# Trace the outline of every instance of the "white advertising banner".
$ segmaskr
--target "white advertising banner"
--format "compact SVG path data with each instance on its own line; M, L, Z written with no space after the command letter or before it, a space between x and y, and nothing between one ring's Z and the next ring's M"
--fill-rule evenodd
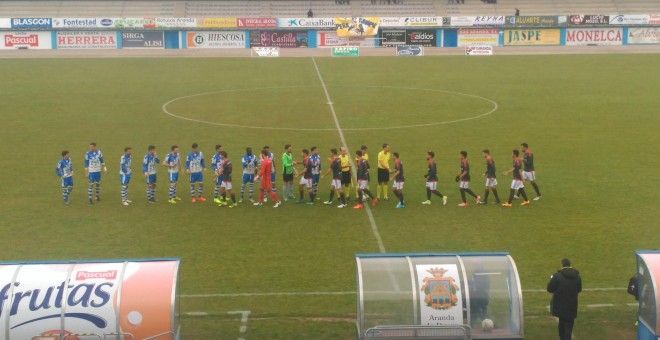
M497 46L499 42L499 29L459 29L457 34L458 42L458 47L469 46L475 44L477 44Z
M113 31L58 31L56 37L57 49L113 49L117 48L117 32Z
M442 26L442 17L380 17L379 22L380 27L429 27Z
M186 32L186 38L187 48L246 48L246 33L243 31L198 31L196 32Z
M376 38L372 37L338 37L336 31L318 31L317 34L317 47L321 48L328 47L347 46L370 47L376 47Z
M155 22L156 28L193 28L197 27L197 18L155 18Z
M609 15L609 25L649 25L650 16L646 14L642 14L640 15Z
M0 45L0 49L16 49L20 48L35 49L51 49L52 45L51 32L20 31L4 31L0 33L3 42Z
M622 45L623 39L622 40L623 32L622 28L570 28L566 30L566 46L587 45Z
M279 57L280 53L280 48L278 47L253 47L252 50L252 54L253 56L262 57Z
M0 18L0 29L7 29L11 28L11 18Z
M504 26L506 22L505 16L460 16L458 17L451 17L450 24L452 26L464 27L485 26Z
M493 46L491 45L473 45L471 46L466 46L465 49L465 55L471 56L486 55L493 55Z
M277 18L277 27L284 28L334 28L335 26L334 18Z
M418 282L420 310L420 324L426 326L451 325L463 325L463 303L461 291L460 277L457 265L453 264L439 264L435 265L416 265L416 270Z
M660 44L660 27L630 27L628 30L628 44Z
M100 21L103 19L95 18L53 18L52 25L53 28L94 28L101 27Z

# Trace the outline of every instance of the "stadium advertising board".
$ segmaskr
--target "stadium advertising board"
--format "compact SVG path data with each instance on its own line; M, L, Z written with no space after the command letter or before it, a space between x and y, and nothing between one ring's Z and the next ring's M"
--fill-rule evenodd
M660 14L653 14L649 16L649 24L654 25L660 25Z
M609 16L599 15L570 15L570 25L609 25Z
M52 18L11 18L11 29L47 29L52 28Z
M458 45L459 47L471 45L475 44L490 45L498 46L499 38L499 29L459 29L457 34L458 36Z
M386 47L392 47L400 45L406 45L406 30L383 30L381 32L381 36L380 43L381 41L381 46Z
M335 28L334 18L277 18L277 27L284 28Z
M505 16L461 16L457 17L451 17L450 21L450 25L456 27L463 27L486 26L504 26L506 22Z
M57 49L113 49L117 48L117 33L113 31L58 31L56 37Z
M237 28L237 18L198 18L197 23L198 27L203 28Z
M237 18L237 27L242 28L273 28L277 27L277 19L273 18Z
M139 28L152 29L156 27L155 18L119 18L114 20L114 28Z
M115 22L117 21L121 21L121 19L119 18L101 18L103 19L99 19L98 23L100 28L110 28L115 26Z
M465 46L465 55L470 56L489 55L493 55L493 46L491 45L473 45L469 46Z
M643 14L639 15L609 15L609 25L645 25L649 24L649 19L650 15Z
M0 333L3 339L49 339L60 338L59 334L54 337L52 333L74 334L92 334L129 333L137 339L155 338L165 334L178 334L179 317L175 315L177 299L178 260L144 261L137 260L128 262L31 263L0 264L0 287L6 301L2 310L6 322L0 323ZM63 338L76 339L81 338L67 335Z
M623 40L622 37L623 35L622 28L572 28L566 30L566 46L587 45L621 45Z
M334 18L338 37L350 37L375 36L378 34L379 22L379 17L356 17L352 18Z
M506 29L504 32L504 46L529 45L560 45L560 29Z
M43 32L31 31L27 32L23 31L18 32L8 31L0 32L2 39L2 44L0 45L0 49L16 49L20 48L37 49L51 49L52 45L51 32Z
M253 47L252 50L252 56L256 55L258 57L279 57L280 54L279 47Z
M353 46L347 46L343 47L332 47L331 56L336 57L355 57L359 56L359 47Z
M369 37L338 37L336 31L318 31L317 34L317 47L323 48L323 47L346 46L372 47L376 47L376 39Z
M628 44L660 44L660 27L632 27L628 29Z
M424 55L423 51L423 46L414 46L398 45L400 46L396 46L396 56L422 56Z
M155 23L157 28L193 28L197 27L197 18L155 18Z
M506 16L506 26L513 26L524 27L531 26L535 27L542 26L555 26L559 25L559 16Z
M52 27L55 28L96 28L100 26L100 18L52 18Z
M187 48L246 48L246 33L241 31L201 31L199 32L186 32L186 36Z
M164 49L164 32L160 31L139 31L137 32L122 32L122 48L126 48L155 49Z
M0 29L7 29L11 28L11 19L9 18L0 18Z
M308 47L308 31L272 31L251 31L250 36L250 47L280 47L285 48Z
M436 46L436 30L406 30L406 45L425 46L429 47Z
M379 25L382 27L425 27L442 26L442 17L381 17L379 20Z

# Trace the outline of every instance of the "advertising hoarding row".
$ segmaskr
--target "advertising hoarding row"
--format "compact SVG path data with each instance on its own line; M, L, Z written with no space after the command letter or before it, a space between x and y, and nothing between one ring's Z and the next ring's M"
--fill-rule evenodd
M561 45L561 29L504 29L504 46L542 45Z
M638 28L629 28L627 40L628 44L660 44L660 27L640 27Z
M437 31L432 29L417 29L415 30L383 30L380 35L380 46L387 47L393 47L402 45L415 46L426 46L428 47L437 46Z
M288 31L267 30L263 31L250 31L250 47L281 47L285 48L308 47L308 31Z
M115 49L118 47L117 40L117 32L113 31L58 31L56 37L57 49Z
M622 28L570 28L566 30L566 46L589 45L622 45L623 41L623 32Z
M348 46L369 47L373 47L377 46L375 38L371 37L339 37L336 31L317 31L317 47L322 48L328 48L338 46Z

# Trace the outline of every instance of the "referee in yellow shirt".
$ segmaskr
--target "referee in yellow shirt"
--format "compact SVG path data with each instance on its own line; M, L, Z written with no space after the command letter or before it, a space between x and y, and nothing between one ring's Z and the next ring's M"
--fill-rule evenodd
M366 145L362 145L360 149L362 152L362 159L366 161L368 166L369 163L368 162L369 158L367 152L368 149ZM356 185L355 189L355 193L356 201L358 198L358 189ZM355 160L357 165L359 158L356 157ZM369 177L369 173L367 173L368 179ZM367 170L368 171L370 168L367 169Z
M378 177L377 198L380 199L382 190L384 199L389 201L388 194L388 185L390 173L390 168L389 164L391 156L390 150L391 148L389 144L385 143L382 151L378 153Z
M344 191L348 200L350 197L350 186L352 182L350 159L348 155L347 156L347 151L345 147L340 147L340 153L339 157L341 162L341 167L342 175L341 184L346 188Z

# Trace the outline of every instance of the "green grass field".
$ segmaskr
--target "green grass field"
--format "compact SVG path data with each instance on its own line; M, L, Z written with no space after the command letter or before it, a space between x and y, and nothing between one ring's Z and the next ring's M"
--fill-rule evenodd
M124 145L134 147L134 169L138 169L148 144L155 144L161 158L177 143L185 154L196 141L209 161L216 143L221 143L237 163L246 146L270 145L279 159L285 143L292 143L296 157L302 148L318 145L325 160L331 147L340 147L340 138L313 62L310 58L252 59L224 58L156 59L87 59L3 60L0 64L2 160L2 260L102 259L106 258L181 257L180 286L183 335L184 339L350 339L355 337L356 295L248 295L258 293L355 292L355 254L380 252L365 210L286 204L279 209L246 205L231 210L209 203L167 205L166 171L161 166L157 205L146 204L144 178L135 174L128 194L135 203L128 207L120 205L118 167ZM574 335L579 339L635 339L635 307L624 289L635 268L634 250L659 248L656 176L660 163L657 156L660 97L660 55L582 55L574 56L499 56L488 58L461 57L316 59L351 152L366 143L374 160L381 144L390 143L406 165L406 209L394 209L394 199L372 209L386 252L510 251L519 269L524 295L526 339L555 339L556 323L546 310L550 295L542 291L562 256L571 258L582 276L585 289L613 288L617 290L584 290ZM542 200L525 207L475 206L458 208L459 190L453 179L458 171L458 151L467 150L473 174L472 188L482 195L483 182L479 175L485 167L480 151L489 147L500 172L510 167L510 152L526 141L534 152ZM98 142L110 170L103 180L102 203L88 205L82 159L90 141ZM439 189L449 196L449 205L424 206L425 151L435 150L440 176ZM76 174L71 206L63 206L54 169L62 149L71 150ZM463 94L485 97L499 106L492 114L471 120L413 128L396 128L401 126L440 123L478 116L493 109L493 103ZM202 123L170 117L160 108L173 98L210 93L174 101L167 110L182 117L214 123ZM250 311L246 333L239 333L241 317L228 311ZM507 195L510 177L499 175L501 197ZM254 129L243 127L222 127L216 123L293 129ZM186 178L180 182L179 196L189 198ZM236 296L190 297L186 294L245 294ZM205 195L212 196L212 177L207 172ZM328 178L321 185L321 198L327 199ZM586 304L613 304L609 307L591 308ZM187 315L192 312L205 312L204 316Z

